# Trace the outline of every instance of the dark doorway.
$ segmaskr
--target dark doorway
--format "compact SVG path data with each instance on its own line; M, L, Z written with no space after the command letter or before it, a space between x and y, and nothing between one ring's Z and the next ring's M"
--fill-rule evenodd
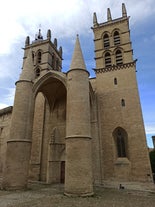
M61 161L61 171L60 182L63 183L65 182L65 161Z

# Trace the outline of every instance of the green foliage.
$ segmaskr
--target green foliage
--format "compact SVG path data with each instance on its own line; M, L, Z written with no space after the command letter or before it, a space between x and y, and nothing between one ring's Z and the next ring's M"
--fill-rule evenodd
M155 173L155 150L154 150L149 153L150 159L151 164L152 172Z

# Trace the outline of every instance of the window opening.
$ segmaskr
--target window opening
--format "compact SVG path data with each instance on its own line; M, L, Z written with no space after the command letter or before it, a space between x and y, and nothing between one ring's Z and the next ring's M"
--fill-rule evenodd
M107 67L111 66L111 57L109 52L108 51L105 55L105 67Z
M41 57L42 55L40 51L38 53L38 62L37 60L38 64L41 63Z
M119 45L120 43L120 36L118 31L115 31L114 34L114 45Z
M36 77L39 77L40 75L40 69L38 67L36 70Z
M117 145L117 153L118 157L126 157L126 152L125 141L125 137L124 137L122 132L119 128L117 131L116 143Z
M125 107L125 100L123 99L122 98L121 103L122 107Z
M108 48L110 45L109 37L108 34L105 34L103 38L104 46L104 48Z
M124 63L123 62L122 54L121 50L117 50L116 53L116 65L120 65Z
M114 85L117 85L117 78L114 78Z

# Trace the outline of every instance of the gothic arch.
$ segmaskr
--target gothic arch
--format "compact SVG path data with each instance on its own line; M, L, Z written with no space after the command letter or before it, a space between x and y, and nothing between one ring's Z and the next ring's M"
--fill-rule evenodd
M126 130L121 127L117 127L113 132L113 136L115 145L116 153L116 157L128 157L128 136Z

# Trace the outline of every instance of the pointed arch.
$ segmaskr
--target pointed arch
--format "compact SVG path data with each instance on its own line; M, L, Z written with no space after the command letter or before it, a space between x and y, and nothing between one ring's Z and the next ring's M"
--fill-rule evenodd
M113 33L113 38L114 44L115 46L121 44L120 33L118 30L115 30Z
M112 65L111 60L111 56L110 52L106 52L104 55L105 65L105 67L110 67Z
M115 143L117 157L128 157L127 152L127 140L128 138L127 133L122 127L118 127L113 131L113 135Z
M115 57L116 65L122 65L123 63L123 59L122 50L121 49L117 49L115 52Z
M103 36L103 44L105 49L109 47L110 47L110 43L109 36L106 32Z

